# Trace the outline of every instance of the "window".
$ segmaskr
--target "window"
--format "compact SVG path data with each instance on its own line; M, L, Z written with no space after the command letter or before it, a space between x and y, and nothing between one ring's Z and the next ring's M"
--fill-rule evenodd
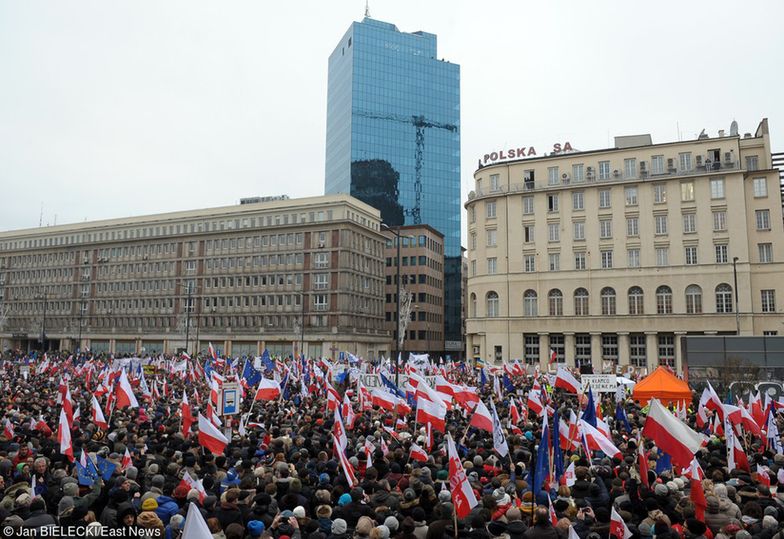
M685 291L686 307L686 314L702 314L702 291L700 286L693 284L687 287Z
M486 243L487 247L495 247L497 244L497 232L495 229L491 229L486 231Z
M613 267L613 250L600 250L601 260L601 264L603 269L609 269Z
M637 175L636 159L632 158L624 159L624 178L635 178Z
M725 184L723 178L715 178L710 180L711 199L725 199Z
M589 296L588 291L584 288L577 288L574 293L574 314L577 316L589 316Z
M549 271L560 271L560 253L549 253L548 257L549 261Z
M474 276L476 275L476 271L477 265L476 260L471 260L470 265L471 271L471 275Z
M477 249L476 233L472 232L470 235L470 239L469 246L470 244L470 249L475 250Z
M722 283L717 286L715 290L716 306L716 313L733 313L733 300L732 293L733 295L732 287L726 283Z
M679 170L683 172L692 171L691 158L691 152L683 152L679 154Z
M640 315L644 314L644 297L643 290L637 286L633 286L628 291L629 313L631 315Z
M759 161L758 156L754 155L755 156L746 156L745 161L746 159L746 167L747 171L754 171L759 169Z
M576 191L572 193L573 210L584 210L584 193L581 191Z
M548 206L548 212L559 212L559 194L547 194Z
M659 235L663 235L667 234L668 225L667 224L667 214L663 215L654 215L655 227L655 234Z
M572 180L575 182L584 182L584 164L576 164L572 166Z
M476 219L476 215L475 206L472 205L469 209L469 219L470 223L475 223Z
M575 363L578 368L584 366L591 364L591 337L587 334L577 334L575 337Z
M314 276L314 289L327 289L329 286L329 273L316 273Z
M638 188L635 186L625 188L625 197L627 206L634 206L638 205Z
M551 166L553 167L548 167L548 185L557 185L560 181L559 171L559 167L555 166Z
M552 289L548 294L548 307L550 316L563 316L563 296L562 292L558 289Z
M599 221L600 227L600 239L607 239L612 238L612 219L603 219Z
M652 174L664 174L664 155L656 155L651 157L651 164Z
M771 289L762 289L761 292L761 298L762 312L766 313L770 313L775 312L775 290Z
M694 183L690 181L691 182L681 182L681 199L683 202L694 201Z
M654 199L654 203L659 204L666 203L667 198L666 193L666 184L654 184L653 187Z
M500 190L500 175L498 174L491 174L490 177L490 188L491 192L495 192Z
M495 218L496 216L496 202L494 201L488 201L485 205L486 214L486 218Z
M690 233L696 233L696 213L687 213L682 215L683 223L683 231L685 234Z
M526 196L522 198L523 206L523 214L528 215L534 214L534 198L531 196Z
M753 189L754 197L767 197L767 179L763 177L761 178L753 178Z
M665 365L671 368L675 368L675 336L671 334L658 334L658 353L660 365Z
M549 343L551 352L555 354L555 362L560 363L565 363L565 338L563 334L552 334L552 332L549 336Z
M645 367L647 363L646 342L646 336L643 334L631 334L629 337L629 342L630 350L629 348L630 363L632 366L639 367Z
M477 301L476 294L472 293L470 297L470 311L469 315L472 317L476 317L476 313Z
M524 235L524 242L527 243L533 243L534 241L534 232L535 230L534 225L524 225L523 229Z
M499 297L497 293L493 291L489 291L486 297L486 307L487 317L499 317Z
M668 258L668 254L669 250L668 247L657 247L656 250L656 258L657 266L669 266Z
M776 336L778 335L778 331L776 330L763 330L763 336Z
M497 270L497 258L495 257L491 257L487 258L487 272L489 275L496 274Z
M600 189L599 192L599 208L611 208L610 190L608 189Z
M319 252L315 254L314 261L316 268L325 268L329 267L328 253Z
M627 250L627 255L628 267L635 268L640 267L640 248L631 248Z
M639 236L639 217L627 217L626 221L627 229L627 236Z
M601 305L602 315L616 315L616 294L614 289L610 287L606 287L601 290Z
M755 210L756 226L757 230L770 230L770 217L769 210L765 209L761 210Z
M672 314L672 290L667 286L661 286L656 289L656 294L657 314Z
M530 273L536 271L535 266L535 255L531 254L525 254L524 257L524 271Z
M726 211L713 211L713 231L727 231L727 215Z
M526 334L524 337L524 359L526 364L532 365L539 364L540 346L539 340L539 335Z
M610 161L599 161L599 176L598 176L600 180L606 180L610 178Z
M316 294L312 297L314 297L314 310L320 311L324 311L328 309L328 300L329 296L326 294Z
M533 290L528 289L524 294L523 298L524 316L529 317L536 317L538 314L538 300L537 293Z
M586 252L574 252L575 264L575 270L586 270Z
M697 246L686 246L684 250L685 254L685 264L690 265L695 265L698 263L697 254Z
M614 334L602 334L601 338L602 342L602 360L616 362L618 361L618 337Z
M558 242L560 239L560 227L559 223L548 223L548 240L551 242Z
M717 244L713 247L715 247L715 263L719 264L723 264L728 262L728 244Z
M585 240L585 223L582 221L577 221L573 223L574 235L574 240Z
M773 261L772 252L772 243L758 243L759 261L761 263L769 263Z

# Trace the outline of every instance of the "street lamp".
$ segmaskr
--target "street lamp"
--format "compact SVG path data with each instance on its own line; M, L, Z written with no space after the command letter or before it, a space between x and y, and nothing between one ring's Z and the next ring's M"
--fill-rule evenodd
M736 325L736 334L740 336L740 331L739 310L738 306L739 302L738 297L738 284L737 269L736 265L739 259L738 257L733 257L733 264L734 286L735 311Z
M397 244L396 249L396 294L397 310L396 314L397 328L395 358L395 384L398 385L399 379L399 357L401 353L402 344L401 327L400 313L401 309L400 296L401 272L401 250L400 227L398 226L393 228L384 223L380 223L382 228L391 231L395 235Z

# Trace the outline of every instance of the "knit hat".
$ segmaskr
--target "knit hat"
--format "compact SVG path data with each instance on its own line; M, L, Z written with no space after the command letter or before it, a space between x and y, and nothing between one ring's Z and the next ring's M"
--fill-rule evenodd
M252 537L260 537L263 533L265 529L265 526L263 522L259 520L252 520L248 522L247 527L248 534Z
M69 516L72 512L74 508L74 501L73 497L69 496L64 496L60 501L58 505L58 517L65 517Z
M332 508L328 505L319 505L316 510L316 514L317 518L324 518L329 519L332 514Z
M773 528L774 529L778 527L778 523L775 517L774 517L770 515L767 515L763 517L762 521L762 525L763 529Z
M369 535L374 527L374 522L367 516L362 516L358 521L355 530L356 534L365 535L365 536Z
M72 483L68 482L62 488L64 496L74 497L78 496L79 492L79 488L77 483Z
M655 495L663 497L668 495L669 494L669 490L667 486L663 484L659 483L654 487L654 491Z
M384 522L384 526L386 526L389 530L391 534L397 531L399 527L399 522L397 518L393 516L388 516Z
M154 511L158 508L158 504L156 500L152 498L148 498L142 503L141 508L144 511Z
M441 490L438 496L439 502L443 503L448 502L451 500L451 495L450 491L446 490Z
M159 489L163 487L165 482L165 479L163 475L158 474L152 477L151 483L152 487L159 488Z
M303 506L296 506L292 512L294 517L299 518L301 519L306 517L306 512Z
M171 517L169 522L172 529L180 529L185 519L184 515L176 514Z
M340 497L338 501L338 505L340 506L344 506L352 502L351 494L345 493L340 496ZM346 533L344 532L338 532L341 533Z
M388 527L384 525L381 525L376 527L378 531L381 538L382 539L389 539L390 537L390 531Z
M343 519L339 518L332 522L331 530L332 534L341 534L346 533L347 529L347 522Z

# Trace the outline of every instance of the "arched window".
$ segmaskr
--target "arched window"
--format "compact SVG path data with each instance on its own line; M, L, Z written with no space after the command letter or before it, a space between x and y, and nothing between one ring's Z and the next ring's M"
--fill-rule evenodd
M687 314L702 314L702 291L700 286L694 284L688 286L685 291L686 309Z
M472 293L470 297L470 311L469 316L473 318L474 317L476 317L476 311L477 303L476 294Z
M601 290L601 306L603 315L616 315L616 294L614 289L610 287L606 287Z
M493 291L487 292L486 301L486 309L487 317L499 317L499 297L497 293Z
M729 313L733 312L733 294L732 287L726 283L722 283L717 286L715 290L716 300L716 313Z
M536 291L528 289L530 290L525 291L523 299L524 305L524 316L529 317L534 317L538 315L538 300Z
M577 316L589 316L589 296L588 291L584 288L577 288L574 293L574 314Z
M659 286L656 291L657 314L672 314L672 290L667 286Z
M628 292L629 312L630 315L640 315L644 314L644 294L642 289L637 286L629 288Z
M563 296L562 292L558 289L552 289L548 294L548 298L549 316L563 316Z

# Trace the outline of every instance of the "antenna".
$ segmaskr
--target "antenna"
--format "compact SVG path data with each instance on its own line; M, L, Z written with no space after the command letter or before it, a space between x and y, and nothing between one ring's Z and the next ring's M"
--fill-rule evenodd
M365 18L370 18L369 5L369 4L368 0L366 0L365 13Z
M43 209L43 203L42 201L39 217L39 228L42 227Z

